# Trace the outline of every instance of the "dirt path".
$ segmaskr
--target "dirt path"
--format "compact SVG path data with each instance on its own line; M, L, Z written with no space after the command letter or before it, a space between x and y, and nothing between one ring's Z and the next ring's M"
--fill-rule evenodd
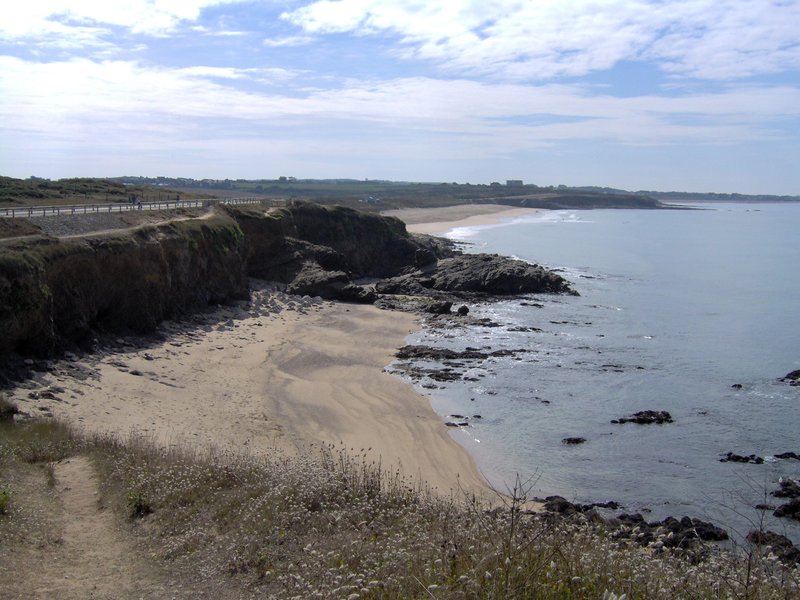
M4 599L111 600L218 597L228 595L211 589L218 586L188 585L185 577L175 577L149 558L143 548L109 508L101 507L96 474L88 458L79 456L55 465L55 488L58 510L51 523L51 543L21 549L21 553L12 558L13 576L0 584L0 597Z
M118 527L115 517L111 511L100 507L97 482L93 467L87 457L76 457L55 466L55 479L59 502L64 511L56 521L62 530L57 543L43 548L37 561L39 568L20 574L29 580L19 588L28 591L16 597L36 598L87 599L138 597L137 593L151 587L146 580L147 570L145 566L137 563L134 550Z

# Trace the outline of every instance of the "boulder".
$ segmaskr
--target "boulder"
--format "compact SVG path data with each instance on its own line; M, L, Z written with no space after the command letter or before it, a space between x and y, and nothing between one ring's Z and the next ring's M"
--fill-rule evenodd
M307 262L291 283L287 287L287 292L291 294L300 295L318 296L324 299L363 303L372 303L376 299L373 291L353 284L347 274L342 271L332 270L326 270L316 262Z
M784 453L777 454L776 453L775 458L782 459L791 459L800 460L800 455L794 452L786 452Z
M787 537L771 531L752 530L748 534L746 538L748 542L758 546L766 546L770 547L773 553L783 562L788 565L794 565L800 563L800 551Z
M800 369L789 372L780 380L788 383L793 386L800 386Z
M627 417L623 417L618 419L612 420L611 423L616 424L634 423L637 424L657 424L672 423L673 420L669 412L663 411L645 410L633 414Z
M764 464L764 458L752 454L744 456L728 452L723 457L718 460L721 462L734 462L738 463L759 464Z
M391 278L377 284L376 292L388 294L429 295L433 292L445 292L456 296L473 294L489 296L518 295L532 293L564 293L577 294L561 276L538 265L532 265L526 262L496 255L482 254L460 254L448 258L440 259L434 267Z
M775 497L786 498L800 498L800 484L797 480L780 478L779 483L780 489L772 492L771 495Z
M800 520L800 498L795 498L788 503L780 506L773 512L774 516L779 517L788 517L796 520Z
M425 312L433 314L450 314L453 302L449 301L432 301L426 308Z
M576 445L581 444L586 442L586 439L582 437L569 437L561 439L561 443L567 445Z

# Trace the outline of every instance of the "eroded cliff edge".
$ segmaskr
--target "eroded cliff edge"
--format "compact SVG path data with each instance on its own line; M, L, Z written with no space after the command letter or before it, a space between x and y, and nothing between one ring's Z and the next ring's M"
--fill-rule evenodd
M172 221L123 232L101 233L61 240L39 236L0 241L0 355L14 352L24 355L50 355L65 347L90 345L96 332L149 332L162 320L202 307L248 296L248 276L286 283L288 292L348 301L371 302L380 294L410 294L439 298L551 292L573 293L565 279L541 267L493 255L462 255L437 238L409 234L400 220L340 207L325 207L308 203L293 203L281 209L219 207L207 217Z

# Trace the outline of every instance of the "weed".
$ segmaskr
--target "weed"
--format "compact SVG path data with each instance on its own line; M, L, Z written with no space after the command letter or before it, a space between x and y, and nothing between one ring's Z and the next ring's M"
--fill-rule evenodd
M139 518L147 515L153 512L153 509L146 497L142 492L132 491L127 494L126 502L129 517L134 518Z
M0 487L0 515L8 514L10 508L12 497L12 491L10 486L7 484Z
M18 408L16 404L8 400L4 394L0 393L0 423L5 422L13 422L14 415L19 412Z

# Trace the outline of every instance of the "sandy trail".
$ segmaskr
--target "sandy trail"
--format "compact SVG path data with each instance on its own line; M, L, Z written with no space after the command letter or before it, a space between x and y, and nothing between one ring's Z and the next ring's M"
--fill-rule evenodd
M98 503L98 487L93 468L87 457L76 457L55 466L55 478L60 503L63 508L62 523L63 529L59 544L47 547L40 560L45 568L28 571L31 581L21 589L28 589L32 598L52 598L71 599L132 597L150 586L146 582L149 569L135 560L132 546L124 541L125 536L119 533L115 516L108 510L102 509Z
M115 513L102 505L95 469L87 456L76 456L54 465L54 510L49 511L47 539L37 544L12 548L9 556L4 557L3 568L0 572L0 598L11 600L112 600L217 598L227 600L246 596L232 581L200 581L183 573L170 572L167 567L156 563L138 540Z

